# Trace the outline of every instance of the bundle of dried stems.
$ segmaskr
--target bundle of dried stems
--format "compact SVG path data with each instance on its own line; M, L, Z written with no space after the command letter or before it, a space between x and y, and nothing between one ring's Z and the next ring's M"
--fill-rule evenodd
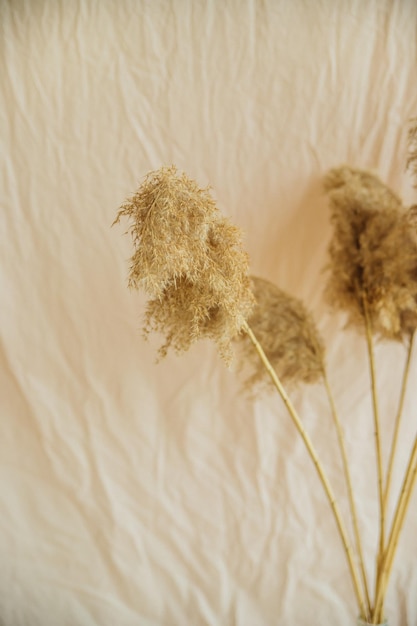
M165 342L159 352L164 356L171 345L178 352L187 350L194 341L206 337L214 340L223 358L230 363L233 343L238 346L239 359L251 366L252 372L245 385L251 389L274 389L278 391L311 457L330 505L345 552L361 619L374 624L381 620L388 581L399 537L417 474L417 436L412 449L389 533L386 533L386 513L397 442L417 320L417 246L415 208L406 212L399 198L373 174L344 166L329 172L324 183L330 202L333 233L329 248L327 295L333 306L346 311L350 325L364 330L368 347L374 416L379 502L379 545L376 560L375 593L372 601L363 557L358 520L343 433L326 373L324 345L311 315L301 302L266 280L248 276L248 258L242 248L240 231L220 214L208 190L200 188L184 174L179 174L174 166L149 173L138 191L121 208L115 221L127 216L134 245L129 278L129 286L144 289L150 297L145 314L144 333L154 330L165 334ZM351 544L334 493L318 455L283 385L301 383L323 383L326 390L339 441L354 533L354 549ZM403 341L408 349L387 470L383 472L373 343L375 337ZM417 126L410 134L411 144L409 164L417 170Z
M386 534L386 516L393 468L412 351L414 335L417 324L417 247L412 212L406 210L397 196L372 174L347 167L330 171L325 180L325 187L330 200L333 234L329 248L329 276L326 289L329 302L347 313L349 323L365 330L369 357L378 479L379 511L379 543L376 559L375 596L373 605L369 604L369 616L374 624L381 619L387 583L395 550L405 513L405 500L410 492L416 454L412 451L404 479L403 492L399 497L389 535ZM408 346L398 409L395 420L389 459L385 474L382 453L373 341L374 336L403 341Z

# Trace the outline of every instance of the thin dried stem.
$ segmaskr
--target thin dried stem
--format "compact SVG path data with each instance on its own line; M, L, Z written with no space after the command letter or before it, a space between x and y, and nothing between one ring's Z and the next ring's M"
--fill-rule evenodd
M414 331L410 336L407 353L407 357L403 373L400 396L399 401L395 423L389 459L386 477L384 496L384 509L386 514L389 497L394 461L399 431L402 415L410 368L412 351L414 342Z
M381 567L381 561L383 557L385 537L385 516L384 503L383 480L382 460L378 402L376 381L375 364L372 335L372 325L368 311L366 299L364 296L363 301L367 345L369 360L371 382L374 425L374 430L377 464L378 493L379 499L379 512L380 516L379 525L379 547L377 555L376 571L375 594L379 585L379 579Z
M289 414L301 437L314 464L327 497L332 509L341 539L345 550L355 594L362 616L366 615L366 608L357 571L347 533L332 489L323 467L314 448L312 443L297 413L279 379L276 374L262 348L248 324L246 322L244 329L248 335L257 351L262 362L269 374L288 411Z
M376 595L374 619L377 619L381 614L384 600L394 558L400 534L402 529L417 475L417 436L416 436L405 474L392 525L383 562L380 580Z
M339 446L340 448L349 501L352 523L355 539L356 548L364 591L366 599L366 613L365 617L368 622L371 615L371 605L366 570L365 570L362 546L358 523L358 519L354 496L345 443L345 439L341 423L338 415L333 396L326 371L322 374L329 402L334 423L336 428Z

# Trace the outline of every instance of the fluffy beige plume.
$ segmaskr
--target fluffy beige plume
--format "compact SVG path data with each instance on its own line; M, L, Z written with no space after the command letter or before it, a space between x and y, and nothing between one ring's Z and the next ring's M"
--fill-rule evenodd
M289 295L269 281L251 276L252 289L256 300L256 305L248 321L249 325L262 347L272 366L283 384L290 385L301 382L314 383L322 377L324 369L324 345L313 320L301 301ZM269 374L261 362L250 341L247 336L243 335L238 338L240 345L240 365L243 370L244 363L249 363L253 372L245 382L245 387L253 389L259 386L273 388Z
M407 167L410 168L414 176L416 186L417 184L417 118L414 118L411 122L411 126L409 130L408 136L409 142L409 153L407 163Z
M204 337L214 340L226 362L231 360L231 341L240 330L252 309L254 301L249 285L248 268L248 258L242 247L240 231L221 215L207 189L202 189L184 174L178 174L175 167L168 167L149 173L135 195L121 207L115 222L122 217L129 218L134 247L129 276L129 286L136 288L143 288L150 296L145 314L144 332L157 331L165 335L165 342L159 351L163 357L170 346L178 352L187 350L193 342Z
M347 167L342 167L330 171L325 180L324 185L330 200L333 233L329 248L330 262L328 266L329 276L326 289L329 302L335 307L345 310L348 314L350 324L363 327L365 299L374 331L387 338L401 339L413 332L417 325L417 248L411 222L398 197L375 176L367 172Z

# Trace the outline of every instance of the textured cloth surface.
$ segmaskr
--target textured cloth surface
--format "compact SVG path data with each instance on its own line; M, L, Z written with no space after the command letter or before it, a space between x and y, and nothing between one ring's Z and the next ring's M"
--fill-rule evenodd
M409 0L0 0L1 215L0 220L0 620L1 626L322 626L354 624L356 618L355 597L335 524L313 466L278 397L245 398L237 374L225 368L212 345L202 342L180 358L173 355L155 365L158 337L145 344L140 332L145 297L125 288L131 244L122 227L111 228L117 209L149 170L174 163L204 186L210 183L220 209L244 230L252 271L303 299L313 312L326 341L330 379L345 430L356 493L367 567L373 579L377 529L377 489L368 368L364 337L343 330L344 317L329 313L321 295L330 229L328 208L321 188L324 172L343 163L374 170L410 204L417 198L405 169L407 123L417 112L417 4ZM399 546L386 605L390 626L417 625L417 503L414 498ZM298 389L291 396L328 470L349 529L347 501L328 405L321 386ZM405 355L402 345L380 345L376 349L384 455L386 459ZM401 475L416 428L417 363L413 363L392 494L399 493Z

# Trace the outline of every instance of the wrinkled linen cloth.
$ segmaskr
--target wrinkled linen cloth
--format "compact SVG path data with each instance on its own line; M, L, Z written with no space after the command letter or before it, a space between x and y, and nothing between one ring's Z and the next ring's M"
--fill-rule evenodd
M359 612L333 515L311 462L277 394L249 398L242 393L240 375L224 366L212 344L201 342L181 357L171 354L157 365L158 336L145 342L140 332L146 297L126 288L132 245L124 224L111 228L118 206L137 189L146 172L173 163L203 186L210 185L220 210L244 231L253 274L266 278L306 302L326 341L329 376L344 429L354 485L367 570L373 587L378 529L377 483L368 366L364 336L344 328L344 317L329 310L323 298L324 273L331 227L321 179L329 168L344 164L373 170L410 204L417 201L410 174L406 170L408 121L417 114L417 4L411 0L4 0L0 4L1 123L0 370L0 625L6 626L350 626ZM351 528L340 457L326 397L320 384L291 391L292 399L325 465L350 534ZM417 625L417 502L413 499L394 566L385 608L391 626ZM406 351L402 345L378 344L375 348L384 461L387 459ZM412 364L388 518L392 512L417 426L416 397L417 362Z

